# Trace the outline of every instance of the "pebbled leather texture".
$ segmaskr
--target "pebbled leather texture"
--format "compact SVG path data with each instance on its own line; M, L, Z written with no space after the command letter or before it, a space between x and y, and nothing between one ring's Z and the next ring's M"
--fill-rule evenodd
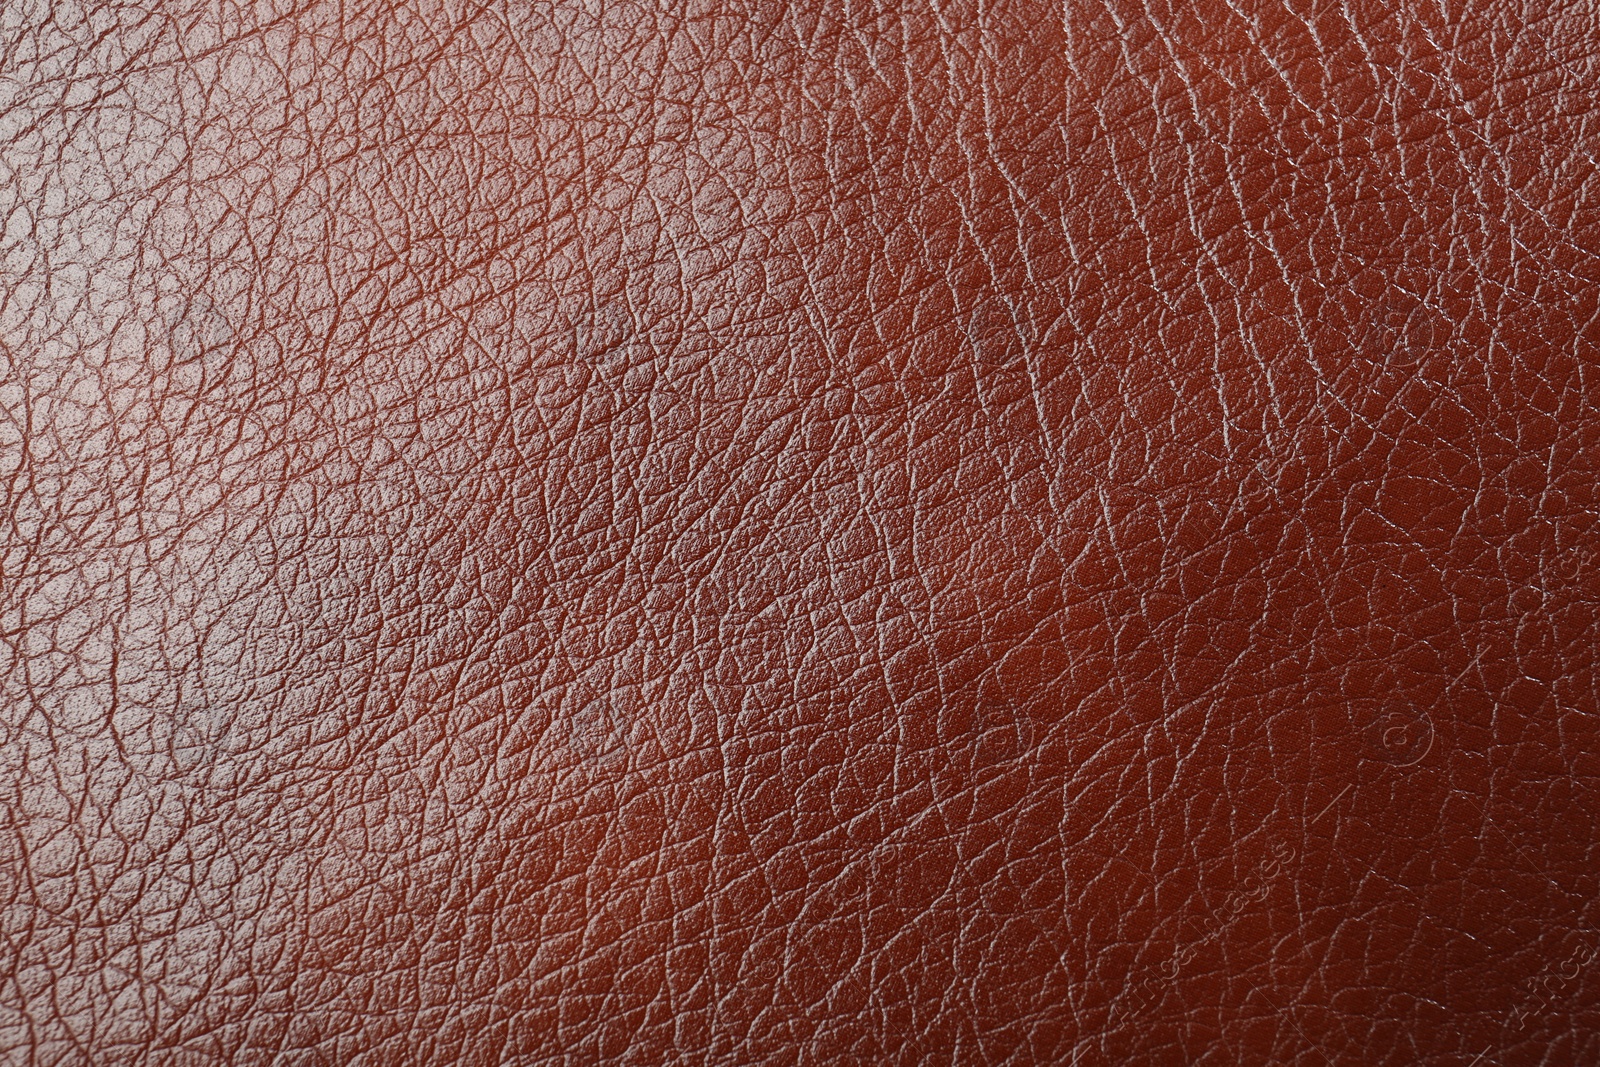
M811 3L764 0L150 4L21 0L0 6L0 1061L14 1065L965 1064L1579 1065L1600 1063L1600 8L1573 0Z

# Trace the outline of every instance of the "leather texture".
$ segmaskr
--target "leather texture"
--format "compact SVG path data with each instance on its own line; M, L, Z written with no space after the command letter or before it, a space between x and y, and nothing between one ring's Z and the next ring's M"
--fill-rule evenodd
M736 0L152 4L23 0L0 7L0 1062L20 1065L1001 1064L1600 1064L1600 7L1575 0L1063 0Z

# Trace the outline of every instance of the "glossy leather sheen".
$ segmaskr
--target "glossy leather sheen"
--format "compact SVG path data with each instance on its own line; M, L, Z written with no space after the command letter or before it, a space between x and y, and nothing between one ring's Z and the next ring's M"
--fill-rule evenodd
M1577 0L830 2L234 3L197 7L27 0L0 8L0 1062L10 1065L993 1064L1583 1065L1600 1063L1600 10Z

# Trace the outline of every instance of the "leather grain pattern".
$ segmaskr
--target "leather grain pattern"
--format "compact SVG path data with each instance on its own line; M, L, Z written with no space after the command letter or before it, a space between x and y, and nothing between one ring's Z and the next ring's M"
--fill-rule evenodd
M0 10L0 1062L33 1065L988 1064L1594 1065L1600 1050L1600 7L1582 0L799 0L152 3L16 0Z

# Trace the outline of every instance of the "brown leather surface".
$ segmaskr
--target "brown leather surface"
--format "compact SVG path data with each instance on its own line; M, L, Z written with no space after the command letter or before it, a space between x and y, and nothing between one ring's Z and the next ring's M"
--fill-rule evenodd
M1577 0L985 3L635 2L230 4L202 7L27 0L0 8L0 1062L19 1065L798 1064L1600 1064L1600 176L1600 13Z

